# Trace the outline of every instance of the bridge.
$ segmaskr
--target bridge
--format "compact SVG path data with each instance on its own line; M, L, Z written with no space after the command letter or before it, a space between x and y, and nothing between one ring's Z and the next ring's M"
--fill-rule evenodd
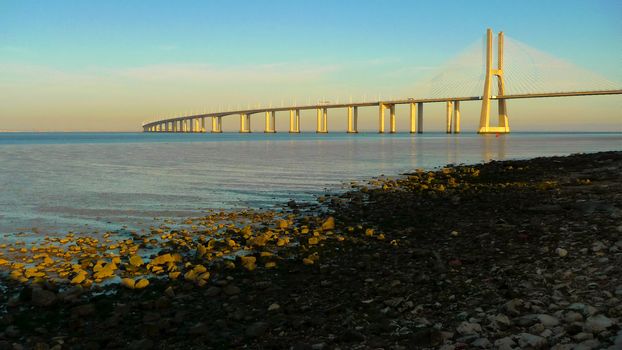
M607 95L622 95L622 89L607 89L575 91L505 94L506 84L504 76L504 32L499 32L497 38L497 58L496 67L493 67L493 30L488 29L486 35L486 44L484 85L482 95L474 96L427 98L412 98L393 100L382 100L369 102L329 103L321 103L297 106L273 107L235 110L176 117L151 121L142 125L144 132L203 133L208 131L206 120L211 122L209 133L222 133L222 117L239 116L239 133L251 133L251 116L255 114L264 114L265 133L276 133L275 121L277 112L289 112L289 133L300 133L300 112L304 110L316 110L317 116L316 133L328 133L328 109L347 109L347 133L357 133L359 108L374 107L378 108L378 133L385 133L386 111L389 110L389 133L397 133L395 106L400 105L409 105L409 133L423 133L424 111L424 103L444 103L446 107L446 133L461 133L460 102L481 101L480 119L478 133L510 133L506 101L515 99ZM497 125L491 125L491 103L496 100L498 104ZM496 96L492 92L495 78L497 83Z

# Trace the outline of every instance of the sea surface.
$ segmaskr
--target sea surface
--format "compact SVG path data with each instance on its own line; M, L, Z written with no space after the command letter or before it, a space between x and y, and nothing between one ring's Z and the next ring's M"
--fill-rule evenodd
M181 218L200 215L207 209L254 208L269 208L281 205L291 199L299 201L310 200L326 191L336 192L344 190L351 181L361 181L380 175L397 175L418 168L430 169L452 163L474 163L491 160L514 159L622 149L622 133L516 133L498 136L494 135L427 133L421 135L361 133L354 135L335 133L318 135L314 133L241 134L235 133L211 134L99 133L0 133L0 234L35 231L48 234L102 230L139 229L154 224L156 218Z

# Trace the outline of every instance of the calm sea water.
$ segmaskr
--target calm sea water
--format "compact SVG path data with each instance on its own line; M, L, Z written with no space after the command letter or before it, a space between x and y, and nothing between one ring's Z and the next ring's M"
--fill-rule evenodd
M0 233L28 231L34 228L46 233L111 229L149 227L155 217L179 218L198 214L208 208L255 208L276 206L290 199L309 200L326 190L339 191L352 180L362 180L383 174L395 175L417 168L432 168L451 163L473 163L493 159L511 159L622 149L622 134L543 134L515 133L498 137L467 134L456 136L437 133L381 135L375 133L352 135L337 133L323 135L309 134L292 135L285 133L266 135L262 133L183 134L105 133L0 133Z

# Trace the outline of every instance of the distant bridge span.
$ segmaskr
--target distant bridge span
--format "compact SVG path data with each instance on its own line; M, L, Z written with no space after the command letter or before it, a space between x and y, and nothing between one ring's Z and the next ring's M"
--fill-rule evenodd
M522 94L505 94L505 85L503 75L503 45L504 39L503 32L498 33L498 42L497 67L493 69L492 64L492 30L487 29L486 72L483 95L479 96L432 98L413 98L383 101L304 105L300 106L272 107L239 110L183 116L152 121L142 125L144 132L207 132L206 119L211 119L210 133L222 133L222 118L226 116L239 115L240 119L240 133L251 133L251 114L265 114L265 124L264 133L276 133L275 124L276 112L289 112L290 119L289 128L289 133L300 133L300 110L317 110L317 133L328 133L328 109L347 108L347 133L358 133L358 108L363 107L378 107L379 114L378 121L378 133L385 133L385 111L389 109L389 133L396 133L395 112L395 105L410 105L410 133L423 133L423 104L428 103L446 103L446 133L461 133L460 103L464 101L482 101L478 133L510 133L506 104L507 100L516 99L605 95L622 95L622 89L609 90L555 92L530 93ZM492 100L497 100L499 105L498 126L490 126L490 105ZM491 86L493 77L497 78L499 95L491 95Z

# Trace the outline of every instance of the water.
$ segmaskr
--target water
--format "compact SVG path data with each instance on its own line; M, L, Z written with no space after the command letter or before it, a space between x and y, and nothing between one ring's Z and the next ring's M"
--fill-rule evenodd
M0 233L28 231L34 227L45 233L120 229L124 224L130 228L144 228L154 223L154 217L180 218L199 214L209 208L267 208L283 203L290 199L309 200L326 190L339 191L352 180L362 180L382 174L395 175L417 168L432 168L451 163L474 163L492 159L509 159L622 149L622 135L614 133L570 134L515 133L498 137L467 134L456 136L437 133L381 135L375 133L352 135L337 133L323 135L309 134L292 135L285 133L266 135L262 133L183 134L105 133L0 133Z

